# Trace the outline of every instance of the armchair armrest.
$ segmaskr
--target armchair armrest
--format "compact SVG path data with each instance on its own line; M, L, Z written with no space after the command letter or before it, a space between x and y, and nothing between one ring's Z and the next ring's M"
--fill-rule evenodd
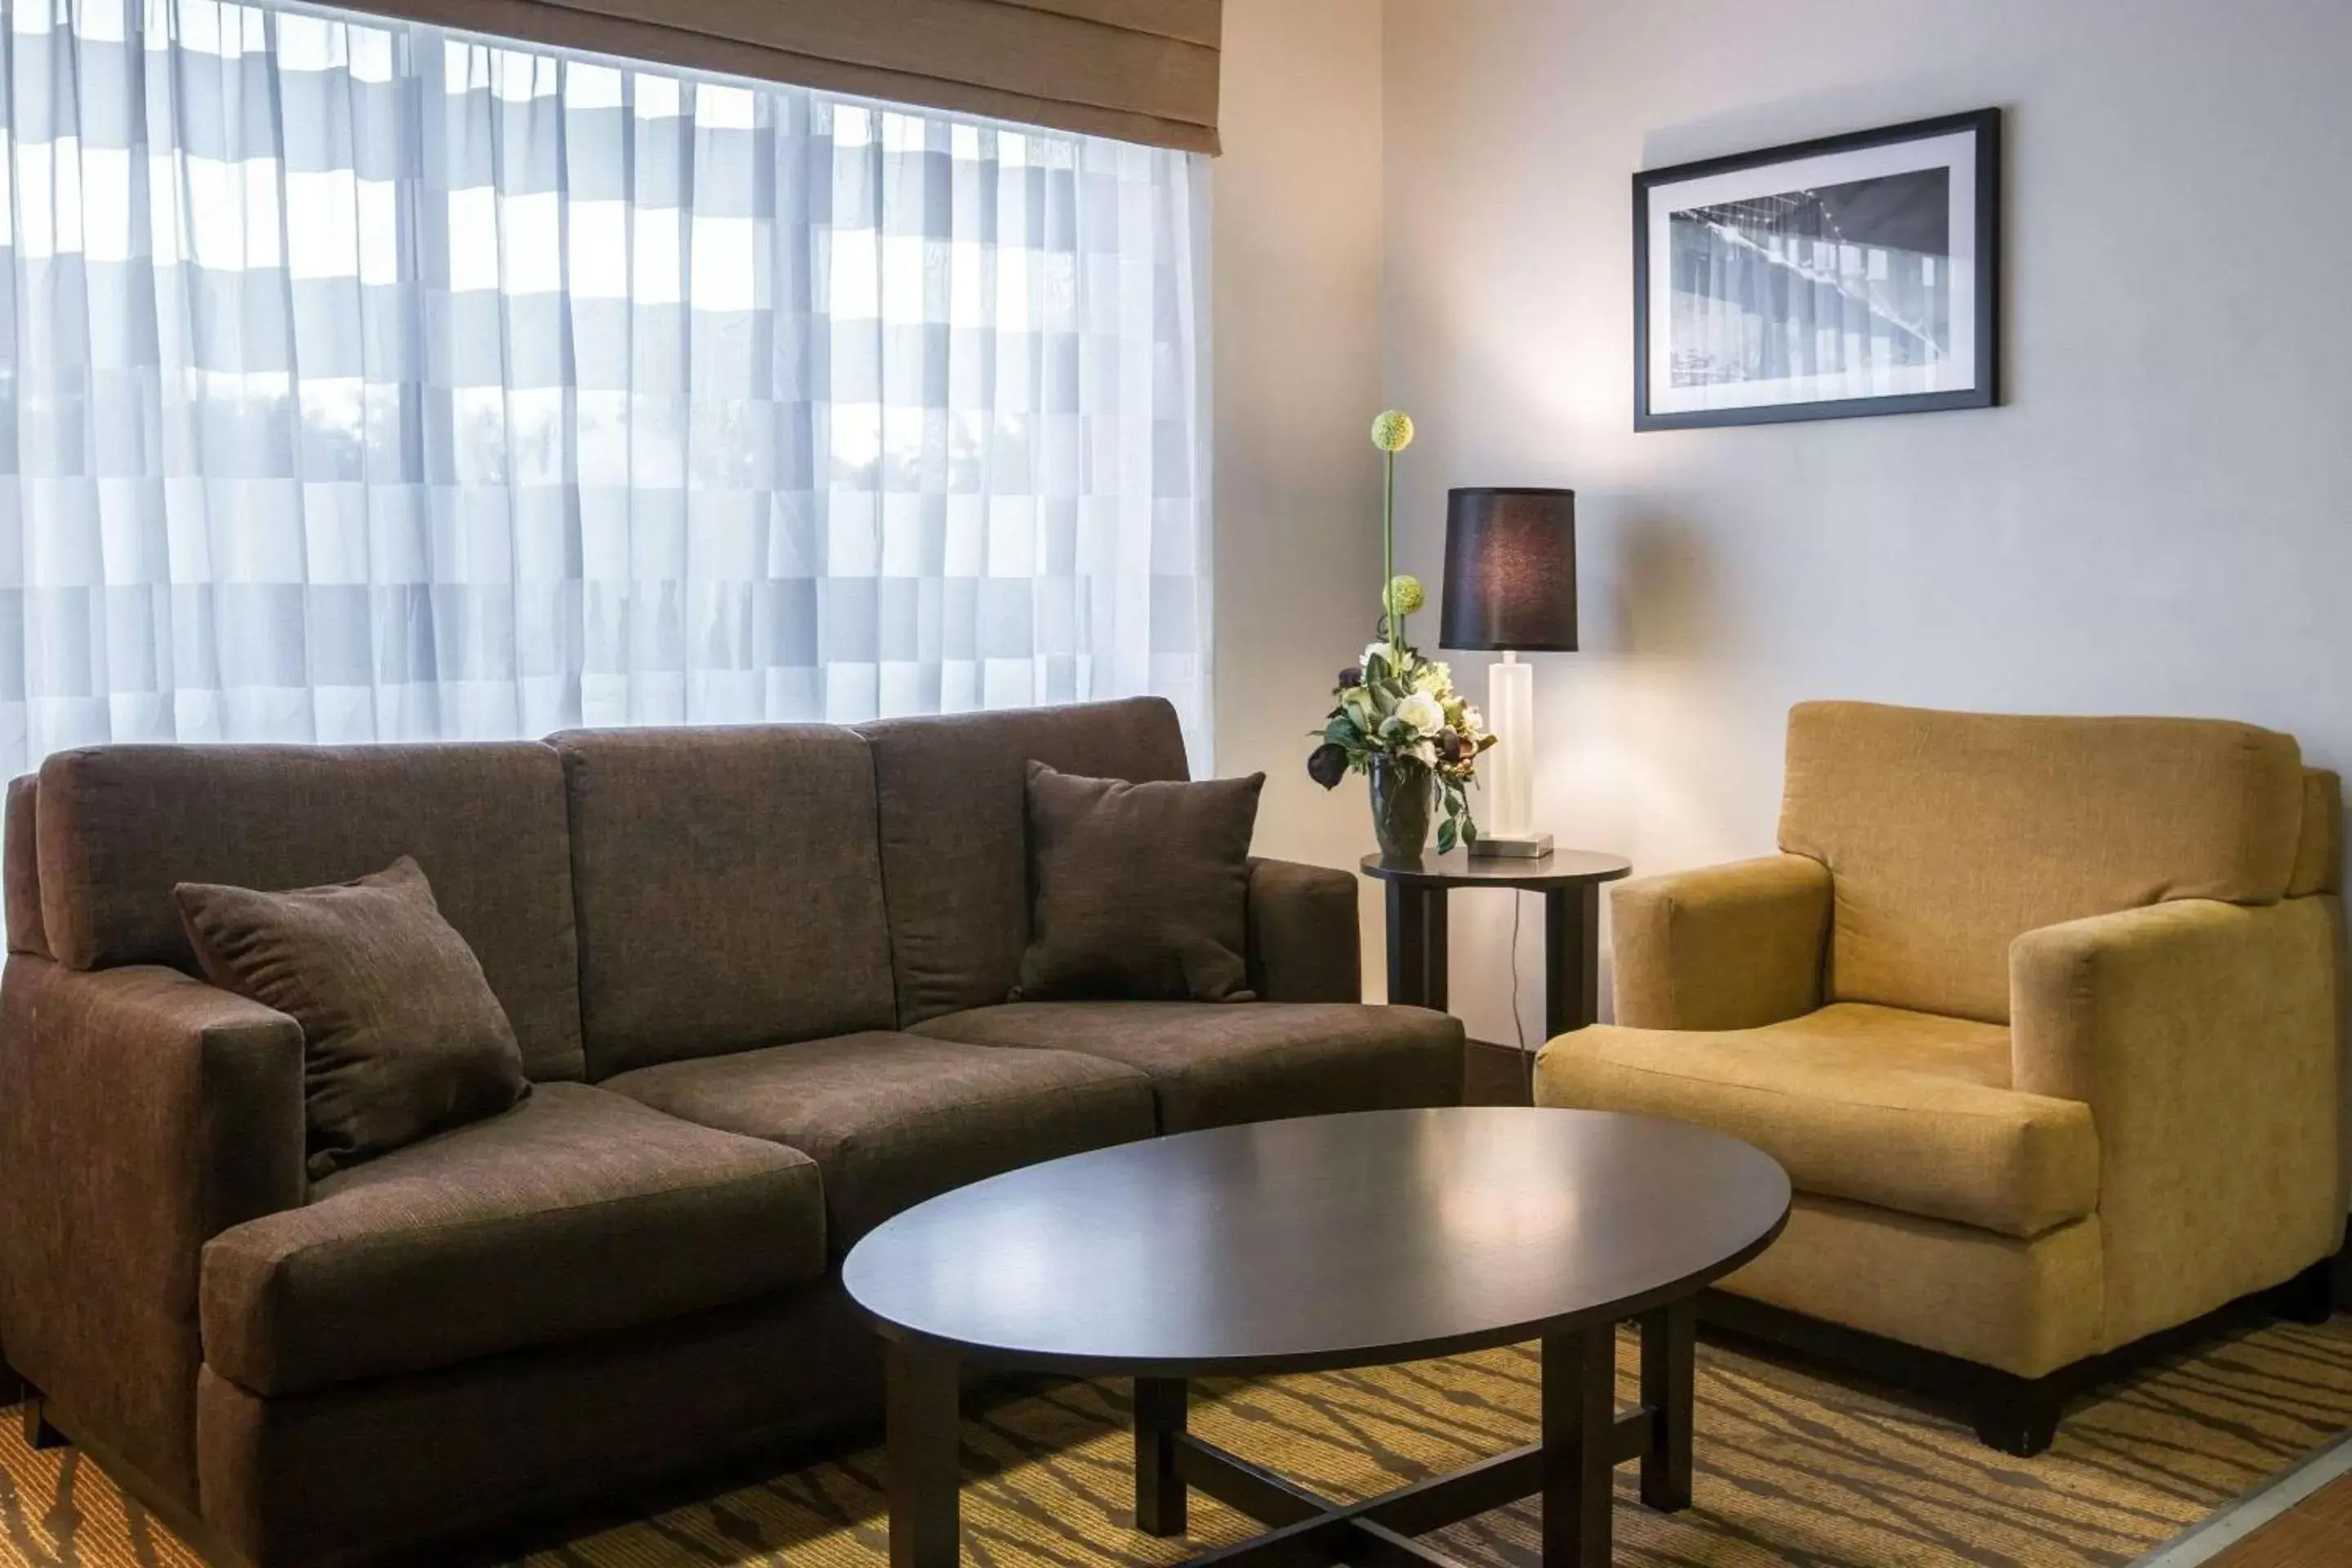
M1362 998L1357 878L1347 871L1276 859L1251 858L1247 890L1247 960L1250 985L1261 1001L1359 1003Z
M194 1501L194 1382L201 1357L195 1317L201 1247L212 1235L240 1221L302 1204L306 1195L302 1031L292 1018L169 969L143 965L80 973L37 956L10 955L0 988L0 1329L17 1370L151 1478Z
M2340 907L2333 898L2302 897L2255 908L2200 900L2174 900L2030 931L2011 946L2012 1084L2018 1090L2087 1102L2099 1140L2107 1343L2120 1343L2283 1280L2336 1248L2344 1226L2339 1110Z
M1801 1016L1821 1005L1825 949L1830 924L1832 879L1828 868L1809 858L1784 854L1647 878L1618 885L1611 902L1615 1016L1619 1025L1658 1029L1721 1030L1753 1027Z

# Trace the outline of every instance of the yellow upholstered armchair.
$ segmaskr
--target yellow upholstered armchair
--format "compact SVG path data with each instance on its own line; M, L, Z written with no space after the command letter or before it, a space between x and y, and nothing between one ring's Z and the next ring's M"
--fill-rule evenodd
M1612 901L1616 1020L1550 1040L1538 1068L1539 1102L1674 1116L1746 1138L1780 1160L1800 1194L1781 1241L1724 1283L1724 1320L1801 1342L1894 1350L1962 1373L1984 1441L2015 1454L2046 1447L2066 1396L2118 1367L2127 1348L2260 1290L2291 1311L2325 1313L2330 1259L2345 1227L2339 1078L2341 792L2336 774L2305 767L2293 737L2242 724L2189 720L1986 716L1824 701L1791 711L1779 856L1622 884Z

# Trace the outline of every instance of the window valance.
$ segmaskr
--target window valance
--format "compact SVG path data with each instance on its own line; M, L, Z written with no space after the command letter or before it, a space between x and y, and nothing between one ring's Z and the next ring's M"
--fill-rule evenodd
M346 7L561 47L1025 122L1186 151L1215 153L1222 0L339 0Z

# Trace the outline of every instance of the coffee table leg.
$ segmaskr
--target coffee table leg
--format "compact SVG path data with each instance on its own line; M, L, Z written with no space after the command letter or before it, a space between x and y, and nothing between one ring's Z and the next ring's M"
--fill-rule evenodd
M1689 1507L1692 1498L1696 1300L1688 1297L1649 1312L1642 1318L1642 1402L1651 1414L1651 1443L1640 1460L1641 1496L1645 1506L1667 1512Z
M1579 1331L1546 1335L1542 1342L1541 1435L1542 1568L1604 1568L1611 1559L1613 1452L1615 1424L1613 1325L1600 1324Z
M1136 1518L1138 1528L1150 1535L1164 1537L1182 1534L1187 1527L1187 1491L1177 1472L1177 1438L1186 1428L1189 1385L1183 1378L1138 1377L1134 1379Z
M958 1568L960 1550L958 1370L954 1355L936 1347L886 1340L887 1487L890 1568Z

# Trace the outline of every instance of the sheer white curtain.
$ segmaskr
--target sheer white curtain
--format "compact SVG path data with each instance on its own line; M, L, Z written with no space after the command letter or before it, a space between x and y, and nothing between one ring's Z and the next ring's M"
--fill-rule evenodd
M1159 692L1174 699L1202 755L1208 658L1204 434L1200 426L1202 160L1129 144L509 49L431 29L202 0L0 0L0 771L17 773L54 748L113 740L349 741L530 735L569 724L829 720Z

